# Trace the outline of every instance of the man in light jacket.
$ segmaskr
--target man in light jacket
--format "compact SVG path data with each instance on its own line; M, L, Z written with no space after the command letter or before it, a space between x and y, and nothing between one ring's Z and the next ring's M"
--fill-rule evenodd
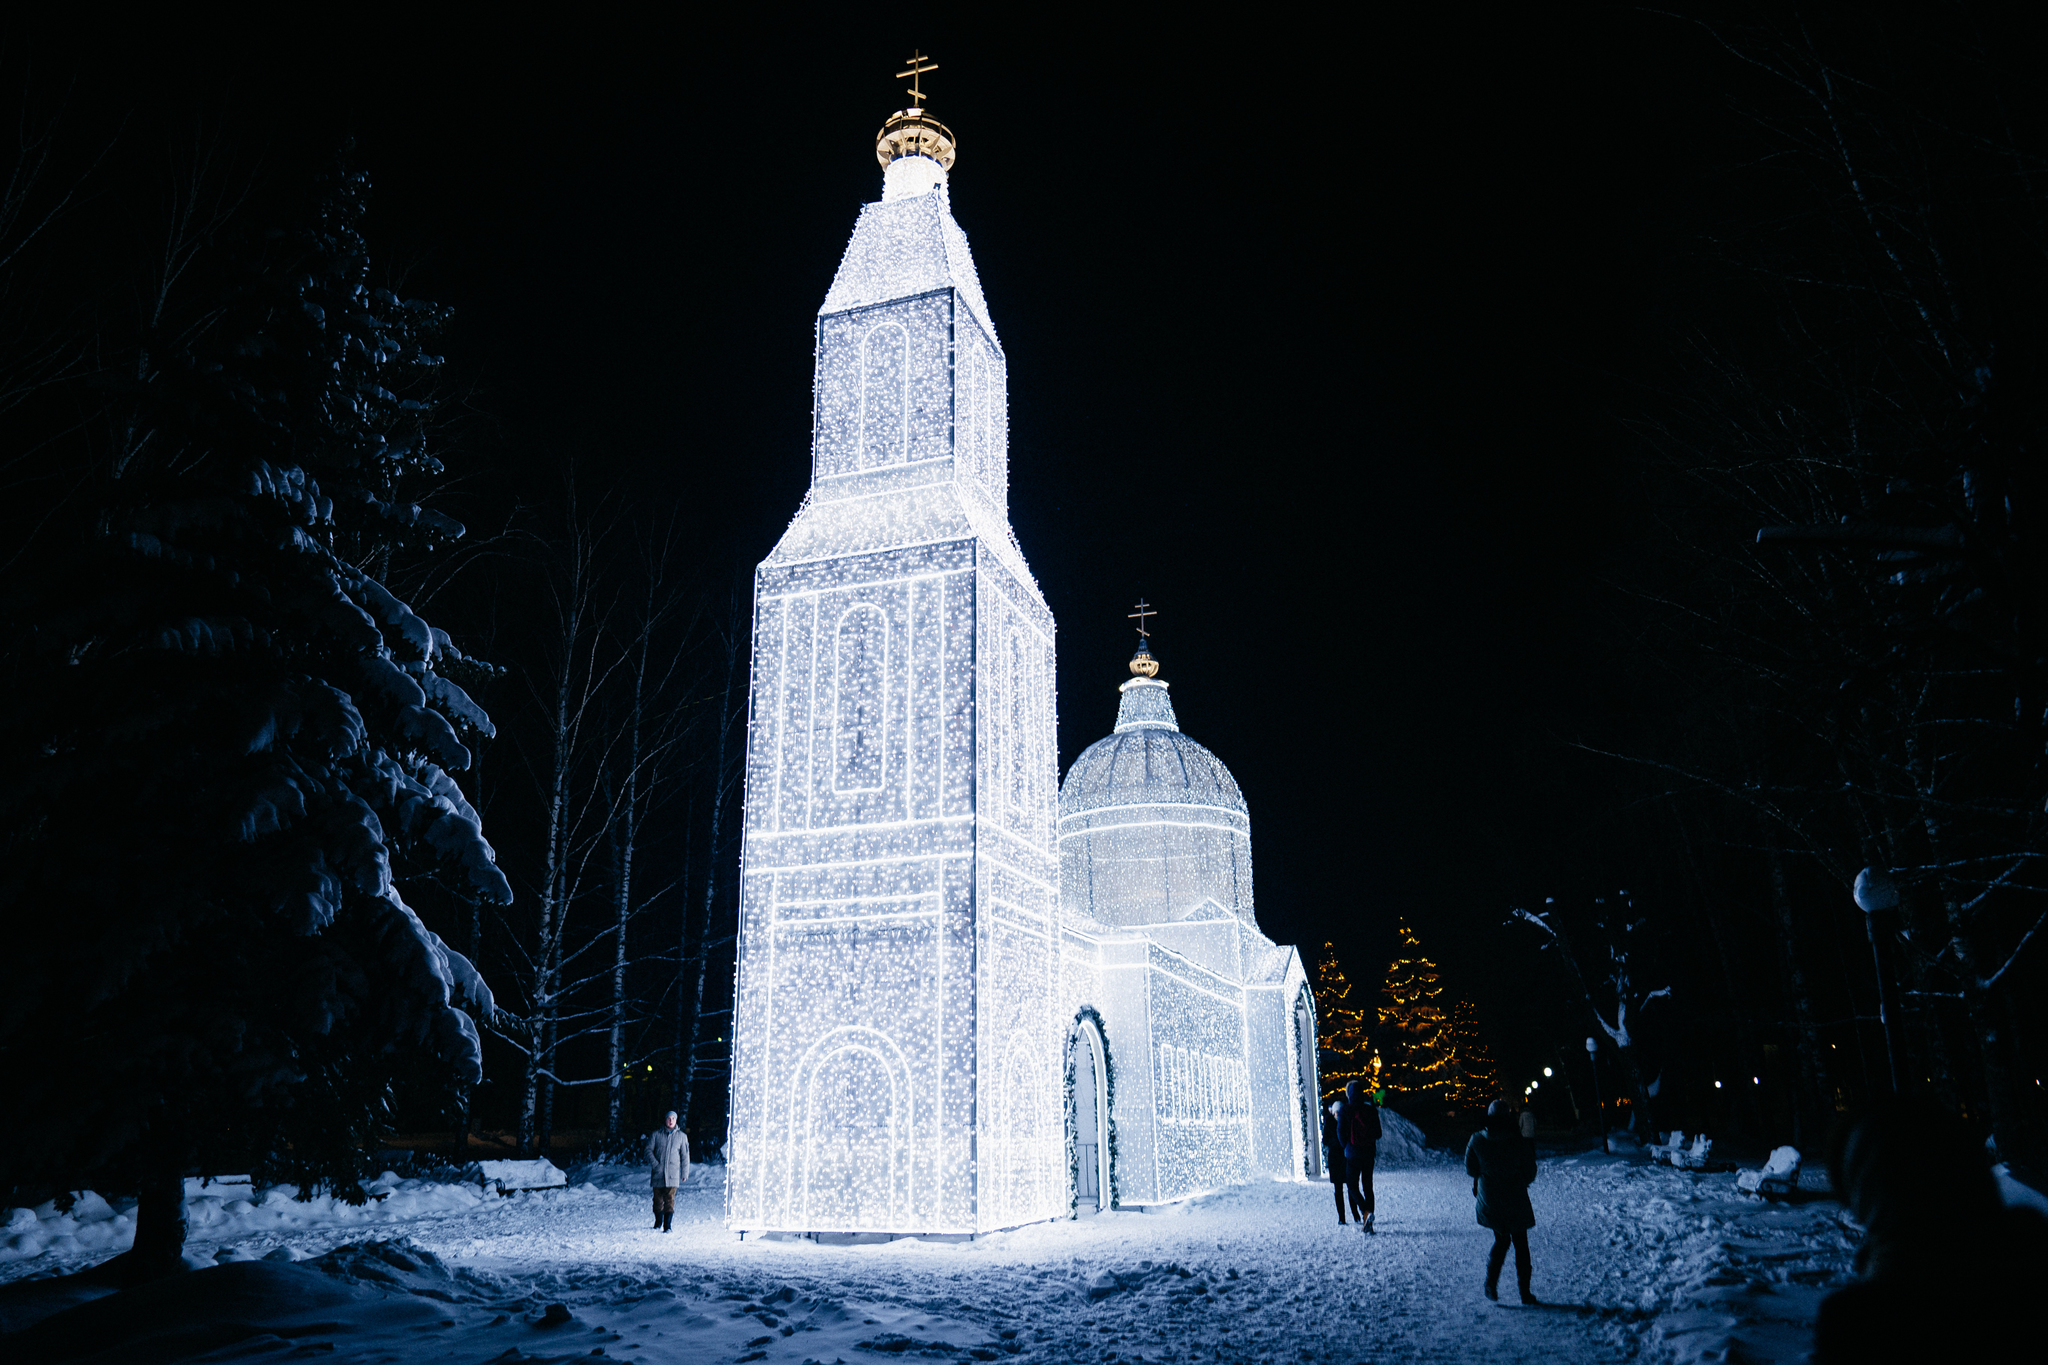
M686 1136L678 1127L676 1111L666 1113L663 1127L650 1135L646 1151L650 1164L655 1228L667 1233L672 1227L677 1187L687 1180L690 1168L690 1155Z

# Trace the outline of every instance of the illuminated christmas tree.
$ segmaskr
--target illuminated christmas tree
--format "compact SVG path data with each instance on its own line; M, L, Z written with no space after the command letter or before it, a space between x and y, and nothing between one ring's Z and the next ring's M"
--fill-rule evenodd
M1333 944L1326 943L1315 965L1313 989L1317 1016L1320 1077L1325 1101L1342 1093L1349 1080L1362 1077L1369 1086L1373 1083L1372 1012L1359 1001L1352 1000L1352 986L1342 971Z
M1448 1094L1454 1103L1467 1107L1484 1107L1500 1094L1498 1075L1489 1051L1480 1035L1476 1007L1469 1001L1459 1000L1452 1009L1448 1039L1455 1073Z
M1385 1002L1379 1010L1376 1039L1383 1066L1380 1075L1384 1087L1397 1092L1431 1092L1448 1098L1458 1073L1448 1017L1437 1002L1442 990L1436 965L1420 953L1420 942L1413 929L1404 922L1399 928L1400 944L1397 955L1388 967L1383 993Z

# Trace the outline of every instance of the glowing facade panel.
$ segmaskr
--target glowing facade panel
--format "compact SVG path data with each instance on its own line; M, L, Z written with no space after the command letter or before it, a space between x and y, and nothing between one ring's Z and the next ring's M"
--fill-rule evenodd
M984 313L964 238L946 210L942 178L934 192L865 208L817 326L812 489L788 531L756 572L729 1147L728 1224L746 1230L972 1232L1064 1214L1061 1031L1057 1014L1057 832L1053 622L1007 526L1003 358Z

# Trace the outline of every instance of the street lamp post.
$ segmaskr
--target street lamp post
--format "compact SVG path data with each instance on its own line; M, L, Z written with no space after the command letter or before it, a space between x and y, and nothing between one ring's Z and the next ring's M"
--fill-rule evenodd
M1588 1036L1586 1040L1586 1047L1593 1072L1594 1091L1596 1104L1596 1122L1600 1129L1604 1154L1611 1154L1607 1132L1604 1120L1604 1105L1602 1101L1598 1080L1597 1061L1597 1044L1594 1037Z
M1853 890L1854 900L1863 912L1867 937L1871 947L1878 994L1878 1014L1886 1045L1891 1086L1894 1096L1900 1092L1896 1055L1888 1017L1884 974L1874 924L1875 912L1896 908L1900 900L1896 885L1887 873L1874 867L1867 867L1857 874Z

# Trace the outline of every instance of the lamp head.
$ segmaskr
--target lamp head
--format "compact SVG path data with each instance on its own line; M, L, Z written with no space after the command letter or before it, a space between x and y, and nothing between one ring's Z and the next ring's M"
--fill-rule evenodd
M1899 892L1896 884L1886 871L1873 867L1867 867L1858 873L1853 888L1853 896L1857 905L1867 914L1896 908L1899 903Z

